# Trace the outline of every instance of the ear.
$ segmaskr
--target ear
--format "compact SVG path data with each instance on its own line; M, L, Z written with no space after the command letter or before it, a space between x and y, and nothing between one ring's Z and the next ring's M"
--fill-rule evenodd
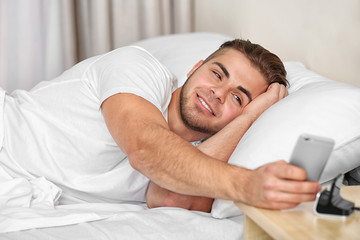
M199 61L199 62L195 64L191 70L187 75L188 78L193 72L195 72L196 69L202 65L204 61L202 60Z

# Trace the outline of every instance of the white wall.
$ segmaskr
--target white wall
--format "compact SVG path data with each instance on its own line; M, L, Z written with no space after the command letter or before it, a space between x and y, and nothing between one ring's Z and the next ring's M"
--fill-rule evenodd
M213 31L247 39L260 44L279 55L283 61L301 61L312 70L330 78L360 86L360 0L355 0L195 0L195 31Z

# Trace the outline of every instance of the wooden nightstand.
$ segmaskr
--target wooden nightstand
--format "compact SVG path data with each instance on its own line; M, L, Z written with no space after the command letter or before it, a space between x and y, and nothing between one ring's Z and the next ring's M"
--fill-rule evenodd
M346 240L355 239L360 239L360 211L354 211L351 216L345 219L340 219L328 218L316 216L313 212L313 208L314 202L301 203L297 208L289 210L281 211L261 209L253 207L240 203L236 203L244 213L245 217L244 236L244 240L257 239L255 240L274 239L284 240L323 239L342 239ZM355 206L360 207L360 186L344 186L341 190L342 197L351 201L355 202Z

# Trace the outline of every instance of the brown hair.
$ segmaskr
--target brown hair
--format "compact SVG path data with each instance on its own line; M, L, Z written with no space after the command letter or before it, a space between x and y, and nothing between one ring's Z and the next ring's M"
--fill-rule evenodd
M224 43L213 53L205 59L205 63L206 62L215 57L222 54L223 50L227 48L232 48L239 51L246 56L255 67L258 68L261 73L268 81L269 85L272 83L277 82L286 86L290 85L289 84L286 78L286 71L284 66L282 62L279 57L261 46L260 45L251 43L249 40L235 39Z

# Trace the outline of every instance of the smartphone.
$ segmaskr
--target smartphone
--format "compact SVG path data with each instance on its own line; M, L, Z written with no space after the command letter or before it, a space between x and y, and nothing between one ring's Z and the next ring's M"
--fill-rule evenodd
M335 141L332 139L327 137L319 136L308 134L301 134L298 138L297 142L292 153L289 163L305 169L307 173L307 180L314 181L318 181L322 173L326 163L331 154L335 144Z

